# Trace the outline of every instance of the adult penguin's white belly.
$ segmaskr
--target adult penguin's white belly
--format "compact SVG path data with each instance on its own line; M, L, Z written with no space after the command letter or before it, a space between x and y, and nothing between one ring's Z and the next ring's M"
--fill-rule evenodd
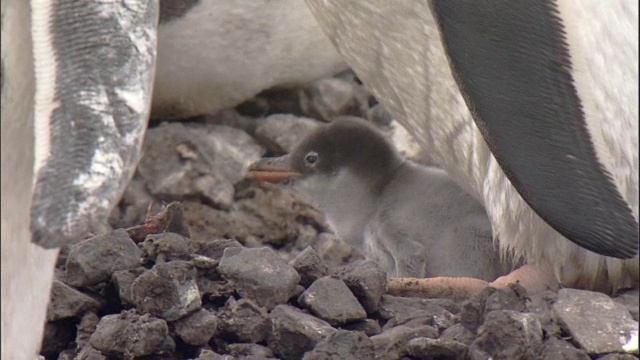
M485 204L503 252L523 257L530 263L550 263L562 285L609 291L631 286L637 287L639 282L637 247L633 259L633 244L624 255L614 254L624 260L591 252L570 241L545 222L524 200L498 163L498 157L509 158L509 151L518 152L518 139L501 139L512 145L496 155L491 152L479 128L475 125L467 103L480 115L486 106L500 106L516 100L526 105L527 100L506 94L497 104L478 96L464 100L458 86L460 82L472 87L486 79L454 77L440 37L447 26L433 9L439 7L465 7L464 3L403 1L370 3L366 1L306 0L312 12L354 71L391 113L412 132L434 159L452 175L463 187ZM564 24L572 67L571 74L597 159L611 177L610 190L621 195L619 211L631 235L620 243L632 244L637 241L638 195L638 4L621 0L605 2L591 1L559 1L555 22ZM565 194L575 190L566 185L549 189L567 207ZM474 55L463 48L457 57L458 70ZM536 25L535 14L525 14L522 26ZM535 56L535 50L527 49L527 42L522 42L515 49ZM564 136L543 138L549 144L563 144ZM583 223L586 230L599 230L597 220ZM530 148L531 163L544 148ZM456 50L450 39L456 36L446 32L450 53ZM546 218L562 225L564 219L556 214ZM597 241L586 241L587 245L598 248ZM528 203L536 203L536 197L531 196ZM563 105L562 92L556 99ZM570 152L564 156L572 162ZM521 171L527 164L519 164ZM617 213L611 217L617 221Z
M224 107L232 107L264 90L274 86L302 84L324 76L332 75L347 68L346 64L319 27L304 2L296 0L265 1L244 0L207 1L189 0L161 0L160 5L160 23L158 29L158 42L156 75L153 95L152 118L176 118L215 113Z

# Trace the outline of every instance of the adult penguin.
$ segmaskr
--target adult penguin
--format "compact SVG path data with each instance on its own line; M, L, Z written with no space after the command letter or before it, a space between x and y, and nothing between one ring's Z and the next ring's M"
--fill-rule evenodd
M485 205L500 246L504 252L525 259L527 265L496 284L519 280L535 291L558 281L561 285L613 292L626 287L638 287L638 244L638 4L622 0L602 2L596 0L574 1L408 1L386 2L322 0L306 0L316 18L354 71L380 101L421 143L430 155L468 191Z

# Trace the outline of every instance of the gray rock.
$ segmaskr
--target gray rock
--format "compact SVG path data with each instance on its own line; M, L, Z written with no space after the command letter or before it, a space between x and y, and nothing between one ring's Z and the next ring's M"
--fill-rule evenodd
M574 289L561 289L558 293L557 299L553 306L554 311L562 326L573 338L589 355L604 354L615 352L626 353L638 353L638 324L624 307L616 303L609 297L601 293Z
M185 343L192 345L203 345L209 342L210 339L217 334L218 326L218 319L215 314L204 309L200 309L200 310L192 314L182 318L172 323L176 333Z
M317 316L333 325L341 325L349 322L366 318L367 314L356 298L342 280L332 277L327 276L316 280L300 297L298 302L309 309Z
M92 346L106 355L131 358L159 353L168 336L168 328L167 323L163 320L153 317L148 314L138 315L132 310L113 315L107 315L102 318L98 324L96 330L91 336L89 341Z
M229 248L225 250L219 264L218 270L223 277L235 283L239 294L244 297L252 299L259 305L271 310L276 304L285 303L293 295L300 278L296 271L269 248L264 247L255 249L241 248Z
M570 343L564 340L554 337L552 337L545 341L542 346L539 353L538 358L541 359L576 360L588 360L591 358L582 350L578 349Z
M615 353L611 353L598 358L598 360L636 360L639 358L635 356L630 354Z
M233 356L229 355L223 355L216 353L213 351L207 349L203 349L195 360L236 360Z
M215 260L220 260L226 248L243 248L242 244L236 240L232 239L215 239L213 240L200 241L196 242L197 253Z
M561 329L558 323L558 321L552 308L552 304L556 299L556 292L548 291L541 294L532 295L526 302L526 312L537 315L546 338L557 337L561 337Z
M459 342L469 346L475 339L477 335L468 329L462 324L458 323L444 330L439 338L443 340Z
M484 312L487 313L494 310L511 310L519 312L523 312L526 308L526 304L525 302L527 298L526 291L523 287L518 284L510 284L506 287L497 289L487 297L485 304L485 308Z
M142 252L142 256L146 261L154 263L160 263L175 260L183 260L187 261L191 259L191 255L194 251L194 248L189 239L186 238L178 234L171 233L149 234L140 245Z
M339 360L343 359L362 360L369 360L374 358L374 351L373 342L364 334L360 332L355 332L343 330L338 330L316 345L316 347L310 352L305 353L303 360Z
M169 321L176 320L199 309L201 305L200 293L196 281L196 271L190 263L184 261L176 260L166 263L158 264L138 277L131 285L131 295L133 302L140 310L160 317Z
M434 326L439 329L445 329L453 325L454 319L454 315L430 299L416 298L409 298L387 295L383 295L379 305L379 315L388 322L383 326L383 330L400 325L404 325L408 327L420 327L425 325Z
M425 337L430 338L437 338L439 332L434 327L426 326L412 328L402 325L400 325L389 329L376 336L372 336L371 339L374 345L375 353L375 359L400 359L408 354L407 351L407 343L411 340L415 338Z
M120 229L106 235L93 237L73 245L70 250L66 263L66 283L72 286L81 287L95 285L101 282L108 280L114 271L133 268L138 266L140 262L141 252L135 243L130 238L125 230Z
M313 119L304 117L300 117L288 114L275 114L263 119L259 120L255 130L255 135L258 140L273 153L279 154L283 154L291 152L294 146L309 133L319 125L319 122Z
M307 247L291 261L289 263L298 273L301 277L300 284L304 286L305 288L318 279L327 275L328 275L329 271L328 267L313 248Z
M172 123L165 123L147 131L143 147L144 154L138 166L139 173L145 180L151 194L163 197L203 196L221 208L230 206L234 195L233 184L242 179L244 170L249 163L262 155L263 149L244 131L226 126L216 125Z
M640 316L640 289L630 289L618 294L614 299L617 303L624 305L631 314L634 320L638 321Z
M75 337L74 324L67 321L59 321L57 322L47 322L44 326L44 331L40 351L41 354L50 358L56 356L65 349L67 349L73 341Z
M370 314L376 312L382 295L386 292L387 280L386 272L378 265L374 261L365 260L363 261L357 261L342 268L337 271L336 275L342 279L360 302L366 311Z
M356 321L342 326L340 327L346 330L364 332L367 336L371 336L376 335L381 333L382 331L381 327L377 321L372 319L365 319L360 321Z
M98 311L103 305L103 301L96 296L89 296L55 279L52 285L50 301L47 310L47 321L56 321L62 319L81 316L88 311Z
M65 349L58 354L57 360L74 360L76 357L76 350L72 349ZM39 360L40 358L44 359L47 358L40 355ZM103 358L99 360L105 360L104 356Z
M80 349L88 345L90 337L95 331L100 320L100 318L95 313L91 312L85 313L80 322L77 326L76 343L76 348Z
M311 350L321 341L336 331L326 322L311 315L305 313L294 307L286 305L277 305L270 314L272 326L271 337L269 346L277 356L283 359L301 359L304 353Z
M138 268L116 271L112 275L111 280L114 285L120 299L121 304L128 307L133 306L134 302L131 296L131 286L137 277L147 270L143 267L138 267Z
M454 360L462 358L467 349L467 345L456 341L437 339L422 337L411 339L407 344L407 350L408 354L417 359L424 359L435 358L444 360L446 359L450 359Z
M323 232L318 237L312 246L319 254L322 259L326 262L329 267L343 266L355 260L364 258L360 253L347 243L340 240L332 233Z
M485 306L487 298L497 291L495 288L487 287L479 294L471 296L471 297L463 302L460 308L460 323L464 325L466 328L475 333L482 324L484 320L485 312Z
M495 310L488 313L483 324L478 330L478 337L469 347L468 353L471 360L492 358L497 359L522 359L533 358L537 355L542 343L542 331L540 323L535 315L507 310Z
M246 360L255 359L265 359L274 357L272 350L267 347L256 344L252 344L239 343L235 344L231 344L226 347L228 354L238 359Z
M74 359L75 360L107 360L107 357L100 352L100 351L89 345L85 346L84 346Z
M268 333L271 329L271 325L267 311L263 308L258 306L251 299L241 299L237 301L230 297L223 308L219 310L218 315L220 322L220 331L227 337L240 342L258 343L263 341Z
M354 81L349 81L339 78L328 78L315 81L305 88L300 95L300 106L303 112L309 116L323 120L327 122L338 116L343 115L364 116L368 108L368 99L369 95L358 85Z

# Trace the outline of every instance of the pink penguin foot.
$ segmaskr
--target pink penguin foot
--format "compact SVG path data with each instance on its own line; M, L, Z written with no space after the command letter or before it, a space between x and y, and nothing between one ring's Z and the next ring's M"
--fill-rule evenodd
M506 287L512 283L518 283L526 289L528 294L536 294L548 290L555 291L560 287L553 272L548 264L539 264L535 265L527 264L515 270L509 274L501 277L492 282L471 278L435 277L437 278L390 278L387 283L388 287L387 293L391 295L431 298L444 298L463 299L475 294L479 293L487 287L502 288Z

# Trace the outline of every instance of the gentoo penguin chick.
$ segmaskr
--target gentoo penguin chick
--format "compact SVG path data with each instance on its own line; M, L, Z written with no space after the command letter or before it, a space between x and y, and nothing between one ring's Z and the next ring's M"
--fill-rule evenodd
M308 202L323 211L330 225L339 237L358 249L368 258L375 261L385 269L390 277L470 277L491 281L510 270L500 262L499 252L493 242L490 222L482 205L457 186L442 169L420 166L403 159L381 133L363 120L351 117L342 117L313 131L288 155L277 158L265 158L252 165L250 176L255 179L273 182L288 180L287 184Z

